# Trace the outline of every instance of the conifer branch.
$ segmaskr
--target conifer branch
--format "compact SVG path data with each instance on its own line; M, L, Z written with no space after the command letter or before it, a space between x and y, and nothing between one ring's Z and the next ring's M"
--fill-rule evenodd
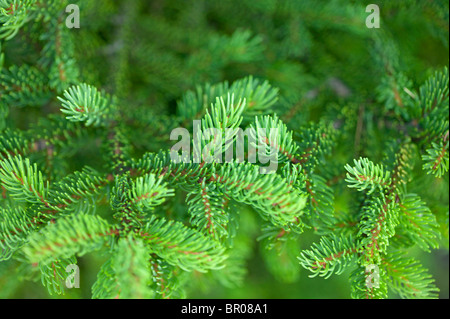
M41 281L45 294L66 295L66 267L78 263L91 270L91 252L102 252L105 260L91 289L93 298L184 298L202 286L216 289L216 284L234 292L243 286L255 259L279 282L296 283L303 267L313 277L349 273L349 298L435 298L444 296L420 261L408 256L407 251L418 248L433 255L448 237L449 95L448 62L442 54L418 55L417 47L448 48L448 3L407 3L384 3L382 10L382 27L372 31L363 4L332 1L320 7L314 0L290 1L265 6L253 1L208 2L201 5L170 0L144 5L144 1L78 1L70 14L63 0L0 0L0 296L14 295L19 279ZM399 31L396 12L404 11L401 22L416 28L400 42L394 37ZM317 279L301 283L301 290L313 293L308 287ZM309 248L301 248L301 243L313 241ZM172 140L182 130L181 141Z

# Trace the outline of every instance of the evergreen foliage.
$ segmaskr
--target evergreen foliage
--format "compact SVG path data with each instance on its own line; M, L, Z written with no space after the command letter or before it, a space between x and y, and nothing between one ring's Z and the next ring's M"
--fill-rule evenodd
M274 278L284 283L305 284L300 273L323 277L344 274L350 284L347 298L440 298L439 285L415 253L420 249L432 256L440 248L448 251L449 87L448 56L448 1L380 1L382 28L367 29L365 4L358 1L275 0L209 1L99 1L77 0L81 13L79 30L66 27L66 1L0 0L0 296L14 296L19 279L40 281L50 294L67 295L66 268L97 253L101 261L89 298L186 298L202 286L217 285L239 290L247 278L249 263L256 252ZM190 133L190 151L174 161L172 129L185 127ZM276 155L276 171L268 173L265 158ZM241 157L237 143L242 132L248 133ZM222 134L205 139L199 134L215 128ZM231 162L215 157L232 151Z

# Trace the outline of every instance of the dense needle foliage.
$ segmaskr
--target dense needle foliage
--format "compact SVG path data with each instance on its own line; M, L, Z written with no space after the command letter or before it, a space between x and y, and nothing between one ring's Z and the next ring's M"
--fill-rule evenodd
M448 298L448 262L438 256L447 256L449 235L448 177L449 159L449 88L448 59L449 5L447 1L378 1L381 17L380 28L368 28L365 1L328 0L145 1L81 0L0 0L0 297L141 298L239 297L250 298L391 298ZM184 127L193 139L183 161L175 161L170 149L180 140L174 129ZM66 284L71 265L78 265L82 287L72 288ZM68 28L73 12L65 9L70 3L79 6L80 28ZM264 175L265 157L276 154L276 172ZM240 129L248 133L242 157L236 156ZM196 135L216 127L222 135L207 140ZM233 161L216 160L216 153L234 151ZM193 150L206 150L200 159ZM267 131L263 139L256 132Z

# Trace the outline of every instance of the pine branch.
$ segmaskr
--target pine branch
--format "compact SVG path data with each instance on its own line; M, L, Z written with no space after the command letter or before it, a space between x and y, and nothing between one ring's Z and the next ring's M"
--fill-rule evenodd
M373 270L369 270L364 266L360 266L355 269L350 275L351 287L351 297L354 299L386 299L388 295L388 285L387 274L383 267L379 267L379 266L375 264L377 267L374 274Z
M117 277L113 268L112 261L112 257L103 264L100 270L97 275L97 279L92 287L92 299L118 299L120 294L119 285L117 281Z
M38 223L28 212L21 208L10 209L0 209L0 245L1 251L0 256L0 260L7 260L11 258L12 254L22 247L27 241L27 236L37 227Z
M332 238L322 237L320 243L312 246L310 250L304 250L298 258L301 264L304 268L309 270L314 274L309 277L314 277L318 275L327 278L329 278L333 273L340 274L349 266L355 264L356 258L361 250L361 246L350 237L343 237L339 238L331 235Z
M152 286L154 289L156 294L155 298L168 299L174 299L179 298L184 296L184 293L181 289L183 283L185 279L185 272L165 262L160 258L156 256L152 256L150 263L151 270L153 278L153 282Z
M190 218L190 223L206 234L212 237L212 239L217 240L228 237L228 232L227 228L229 221L229 216L226 210L226 205L228 201L227 197L219 193L212 188L207 186L204 179L203 180L199 191L189 193L187 197L188 211Z
M448 235L448 176L449 128L448 61L440 54L418 55L420 46L448 49L448 3L444 1L422 4L415 1L383 4L381 26L377 33L365 26L365 5L332 1L319 7L314 0L274 2L239 1L177 4L173 1L154 2L148 7L141 1L131 3L115 0L79 1L82 29L71 29L66 23L69 17L64 0L0 0L0 274L0 296L20 296L19 280L40 281L49 294L62 295L65 291L66 267L88 253L102 251L106 258L91 289L93 298L184 298L200 288L213 289L217 297L232 290L235 296L248 292L242 288L254 260L264 262L264 266L279 283L296 283L302 267L313 277L349 273L352 298L438 298L439 291L422 263L406 254L411 248L433 253ZM412 31L400 42L394 37L405 23ZM320 238L304 251L299 245L316 237ZM174 142L177 128L183 130L182 141ZM329 282L330 296L334 290L333 282ZM400 24L396 12L403 11ZM373 63L367 64L368 52Z
M47 80L46 76L35 67L27 65L22 65L21 67L13 66L8 69L0 69L0 95L2 102L9 106L23 107L26 106L36 106L46 103L51 98L51 94L47 85L46 84Z
M134 239L130 237L120 239L116 247L112 263L117 282L119 293L119 298L126 299L132 298L143 299L151 298L154 293L150 288L149 285L151 281L151 274L149 271L149 258L150 254L148 248L146 247L141 239Z
M63 93L65 99L58 97L58 98L62 103L62 107L61 111L65 114L67 119L74 122L79 121L86 122L86 126L95 125L93 126L106 125L112 117L114 113L114 107L115 101L109 96L100 92L94 87L87 84L83 84L71 87Z
M396 237L400 245L405 246L417 245L424 250L430 252L431 249L437 249L439 246L439 241L441 234L439 231L439 227L435 216L417 194L407 194L399 205L400 206L399 217L399 225L396 230Z
M74 255L81 256L89 252L105 247L118 232L118 230L99 217L81 214L59 219L56 223L48 226L40 233L34 233L30 236L29 241L23 249L24 254L31 263L38 262L45 264L49 263L56 258L67 258Z
M65 291L66 283L67 278L68 274L66 271L67 266L72 265L76 265L76 258L67 258L69 259L54 260L48 264L39 264L41 275L41 281L43 285L47 288L50 295L54 293L59 295L63 295Z
M148 223L138 232L151 251L165 260L170 264L178 266L184 270L189 271L195 270L203 272L209 269L216 269L223 267L222 263L225 259L224 250L219 244L202 235L198 232L185 226L179 222L169 221L152 217Z
M368 194L370 194L376 190L382 190L388 186L391 182L390 175L389 171L386 171L382 165L376 165L372 162L366 158L362 158L358 160L354 160L355 167L351 167L348 163L345 167L348 172L347 175L346 182L350 184L349 187L353 188L357 188L358 191L368 190Z
M37 170L37 165L32 165L27 157L24 161L20 155L15 157L10 157L6 160L0 162L0 174L2 186L18 201L22 201L40 204L42 204L46 207L50 207L50 203L47 201L49 184L45 183L41 172Z
M412 258L407 258L403 252L397 252L388 255L384 261L383 259L383 264L386 268L386 272L390 279L389 285L401 298L426 299L436 299L438 296L439 289L435 286L434 281L431 276L421 264Z

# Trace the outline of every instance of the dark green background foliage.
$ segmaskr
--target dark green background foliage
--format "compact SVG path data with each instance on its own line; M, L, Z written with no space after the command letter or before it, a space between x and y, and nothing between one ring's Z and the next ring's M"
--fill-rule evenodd
M0 298L153 298L448 298L449 189L448 170L448 59L449 1L377 1L381 15L380 29L366 28L366 1L270 0L209 1L205 0L70 1L80 6L80 29L65 27L67 0L0 0ZM277 141L280 162L276 174L258 175L258 164L232 163L175 164L169 160L170 132L178 126L192 130L192 121L204 119L204 127L278 128L282 137ZM65 289L66 266L74 262L80 267L81 289ZM369 289L366 284L365 266L372 264L380 267L380 287Z

